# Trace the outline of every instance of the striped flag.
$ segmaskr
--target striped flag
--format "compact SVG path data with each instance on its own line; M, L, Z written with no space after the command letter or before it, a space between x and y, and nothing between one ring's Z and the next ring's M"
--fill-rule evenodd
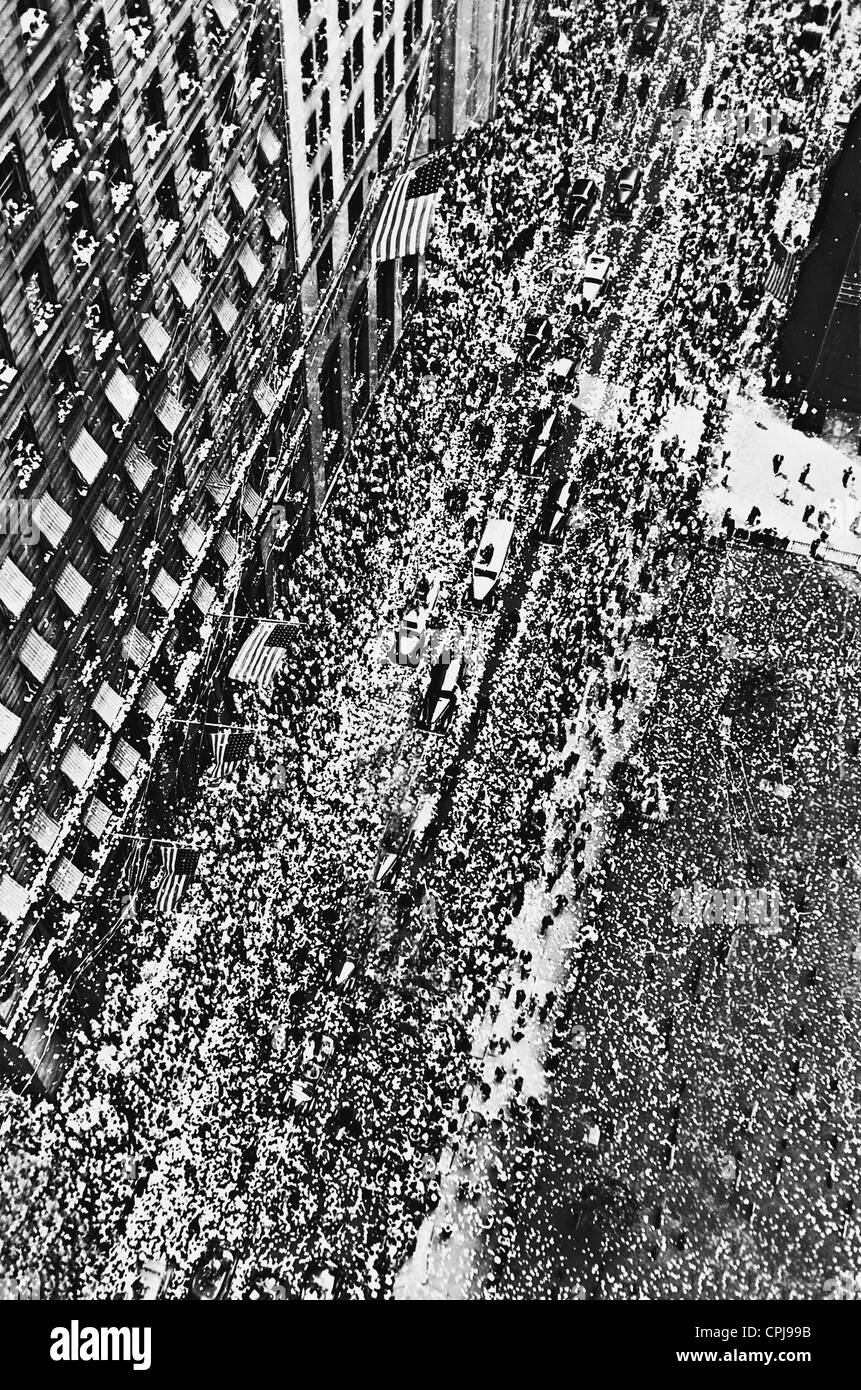
M253 735L247 731L210 730L210 738L215 762L216 772L220 775L224 769L242 760L249 753L253 740Z
M270 682L281 666L286 656L288 647L292 646L295 640L295 625L260 621L243 643L228 673L230 679L251 683Z
M160 845L161 869L159 877L155 884L156 894L156 909L164 914L170 914L178 907L196 872L200 851L176 845Z
M396 181L383 211L371 244L372 257L382 261L424 253L435 205L447 171L447 160L445 154L438 154L415 171L403 174Z
M848 270L844 276L835 303L855 307L861 304L861 277L857 268Z
M788 250L772 232L771 241L772 262L765 281L764 292L771 295L784 304L788 301L790 290L799 256L799 252Z

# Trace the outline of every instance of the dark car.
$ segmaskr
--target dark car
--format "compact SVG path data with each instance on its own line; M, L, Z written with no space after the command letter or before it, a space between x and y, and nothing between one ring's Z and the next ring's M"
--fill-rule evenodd
M216 1241L211 1241L193 1273L190 1289L191 1300L204 1301L226 1300L236 1263L236 1256Z
M558 409L546 408L536 411L522 446L521 459L521 470L530 475L540 475L545 473L552 462L561 439L561 419Z
M379 889L386 889L391 886L398 870L413 842L414 811L410 808L406 810L397 809L390 814L381 842L373 872L373 885Z
M526 321L521 353L524 361L527 365L536 365L545 354L552 338L552 326L549 319L545 316L531 316Z
M458 696L465 674L465 665L462 655L457 655L451 662L438 662L434 664L418 717L418 726L427 732L444 732L451 723L457 706Z
M571 505L576 499L576 486L572 478L554 483L544 500L541 511L539 535L541 543L556 546L562 545Z
M599 197L599 190L594 180L587 178L580 178L574 181L566 200L562 216L563 229L573 234L583 229L586 225Z
M632 52L639 56L652 56L657 49L666 21L666 12L663 5L655 4L650 6L647 12L637 23L634 29L632 43Z
M642 171L639 167L629 163L621 168L615 180L614 189L615 204L617 211L624 215L630 214L640 188L642 180Z

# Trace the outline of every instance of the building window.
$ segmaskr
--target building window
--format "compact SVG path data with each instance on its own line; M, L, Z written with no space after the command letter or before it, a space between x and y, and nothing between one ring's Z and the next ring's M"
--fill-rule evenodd
M299 22L302 26L306 23L310 15L312 6L312 0L298 0L298 12Z
M385 57L386 89L389 94L393 91L395 84L395 47L396 39L393 35L386 48Z
M97 244L94 233L94 223L84 180L81 180L75 187L65 205L67 223L72 245L72 256L76 266L83 270L91 264L97 250Z
M114 79L109 43L103 14L99 12L87 28L80 28L79 34L85 74L89 80L87 94L90 109L95 115L108 108L115 94Z
M346 118L342 134L342 160L345 179L352 168L354 156L353 133L353 117L351 112Z
M325 18L319 26L314 37L315 66L318 78L324 73L328 62L328 50Z
M189 18L177 37L176 55L179 78L179 90L184 99L198 89L200 81L197 59L195 27L193 19Z
M28 221L33 210L33 204L25 178L23 165L17 144L14 140L9 143L0 165L0 197L9 230L13 234L24 227Z
M309 40L301 56L301 67L303 98L307 100L314 88L316 77L314 59L313 40Z
M390 122L382 133L380 137L378 149L378 169L382 170L385 166L391 154L392 144L392 128Z
M374 77L374 111L375 117L379 118L384 110L385 104L385 81L384 58L382 55L376 65Z
M44 132L50 149L51 168L57 173L67 166L77 152L66 89L62 77L58 74L47 92L39 104Z
M143 230L139 227L133 228L125 247L124 266L128 284L130 299L133 305L139 305L150 289L150 276Z
M119 213L128 205L134 191L131 167L127 146L122 135L118 134L110 144L107 154L107 175L110 195L115 215Z
M96 292L85 312L85 323L92 336L93 351L97 361L101 361L115 340L115 329L109 297L104 285L98 285Z
M28 411L24 410L9 440L9 458L15 477L18 490L25 491L29 486L34 475L39 471L43 462L34 428Z
M351 14L351 0L338 0L338 23L342 32L350 22Z
M334 204L332 157L330 152L324 160L321 167L321 187L323 210L325 216Z
M318 124L317 114L316 111L311 113L310 117L306 123L305 138L306 142L306 155L309 165L313 160L319 147Z
M219 89L217 100L217 108L220 121L224 123L231 119L235 111L235 76L231 72L224 79Z
M134 56L138 61L142 61L151 48L153 40L153 25L152 18L147 0L125 0L125 6L128 18L127 25L127 37Z
M15 366L10 343L2 321L0 321L0 387L5 388L17 377L17 370Z
M374 0L373 11L373 36L375 41L380 39L385 25L384 0Z
M157 68L142 91L142 104L149 157L153 159L168 138L166 117L159 72Z
M407 7L404 14L403 28L405 49L411 49L413 43L414 35L413 24L414 26L414 8L411 2Z
M265 36L263 24L258 24L252 33L249 41L246 62L246 69L247 77L250 83L264 80L266 75L265 46Z
M211 165L205 118L198 123L189 136L189 165L192 178L191 195L197 202L203 196L211 180L210 169Z
M312 240L316 240L322 223L322 204L319 176L312 180L309 189L309 206Z
M360 29L355 36L352 45L352 58L353 80L356 81L363 70L364 64L364 50L363 31Z
M58 310L53 282L44 248L39 248L30 258L24 268L23 277L25 296L37 336L41 337L46 333Z
M367 288L365 287L358 295L349 313L348 322L351 394L354 407L361 411L367 402L368 396L369 361L369 331L367 307Z
M405 102L406 114L409 116L414 110L416 106L418 94L418 73L414 73L407 86L405 96Z
M21 36L27 55L32 55L52 31L51 19L46 9L35 4L30 0L18 0L18 17Z
M357 155L362 148L365 140L364 95L360 95L357 100L353 113L353 134L354 148Z
M55 399L59 422L63 424L81 399L82 395L77 378L71 353L65 348L61 348L49 369L48 376Z
M318 295L321 295L332 274L333 262L332 243L330 238L321 252L317 261L316 272Z
M321 100L319 120L320 126L320 137L321 143L327 141L330 135L331 120L330 97L328 89L324 89L321 95Z
M363 200L363 188L361 180L354 192L351 196L348 205L348 229L351 236L358 227L361 220L364 205Z
M156 190L156 202L160 221L163 246L167 249L174 241L180 229L180 210L176 187L175 178L172 172L168 172Z

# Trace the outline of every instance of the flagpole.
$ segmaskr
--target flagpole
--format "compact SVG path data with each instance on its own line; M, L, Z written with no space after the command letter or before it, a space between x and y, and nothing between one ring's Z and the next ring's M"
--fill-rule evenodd
M225 730L231 732L240 732L263 733L267 732L265 726L251 726L243 724L227 724L169 717L168 721L180 725L196 726L207 729Z

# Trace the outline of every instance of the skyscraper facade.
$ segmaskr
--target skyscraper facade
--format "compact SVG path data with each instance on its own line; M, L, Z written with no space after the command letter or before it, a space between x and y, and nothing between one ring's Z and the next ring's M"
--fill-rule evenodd
M421 257L373 263L368 250L374 225L398 170L465 127L455 108L468 104L472 120L488 116L525 31L531 0L318 0L54 0L50 7L4 0L0 69L0 623L0 923L0 1020L5 1042L38 1053L37 979L55 950L55 924L96 887L105 853L152 776L160 740L243 585L300 546L327 494L421 287ZM475 56L448 84L438 81L440 45L463 30L465 12Z

